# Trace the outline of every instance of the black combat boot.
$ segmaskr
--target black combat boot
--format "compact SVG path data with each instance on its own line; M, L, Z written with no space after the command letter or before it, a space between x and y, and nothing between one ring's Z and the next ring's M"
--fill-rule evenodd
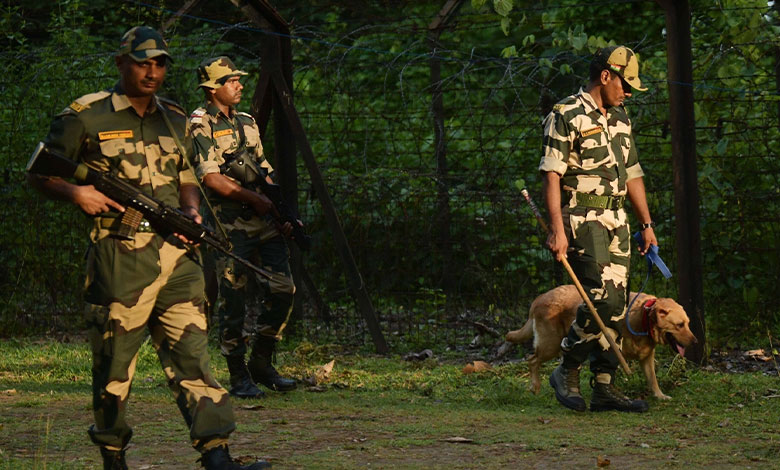
M586 411L586 404L580 393L579 374L581 368L567 369L561 363L552 373L548 381L555 391L555 395L558 401L564 406L576 411Z
M103 470L129 470L125 460L125 450L116 451L107 449L101 446L100 450L103 460Z
M614 410L628 412L648 412L649 406L645 400L631 400L616 388L612 382L612 377L608 374L598 374L598 376L591 379L591 385L593 388L590 407L591 411L605 411Z
M209 450L203 454L200 460L203 467L207 470L258 470L271 468L271 464L267 461L261 460L248 465L241 465L233 461L229 454L227 445L223 445Z
M231 356L226 356L226 360L230 376L230 383L231 387L229 394L238 398L261 398L265 396L265 393L257 387L250 377L247 367L243 357Z
M282 377L273 366L272 360L277 341L270 337L257 336L247 365L252 378L255 382L263 385L272 390L282 392L294 390L297 385L295 380Z

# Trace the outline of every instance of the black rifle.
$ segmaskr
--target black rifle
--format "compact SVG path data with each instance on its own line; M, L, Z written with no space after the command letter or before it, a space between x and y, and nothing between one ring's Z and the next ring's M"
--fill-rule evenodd
M34 151L26 167L27 172L40 175L74 179L80 184L92 184L98 191L127 208L121 217L116 236L128 240L133 239L135 232L143 216L158 233L174 233L179 234L196 243L204 243L232 258L249 269L269 280L286 283L290 282L283 276L256 266L231 252L230 242L223 237L219 237L209 226L197 223L178 209L171 207L144 193L140 189L126 181L119 178L112 174L98 171L68 158L60 153L49 148L41 141Z
M221 173L237 180L247 189L263 194L268 197L275 207L280 216L276 220L281 225L288 221L292 227L292 238L301 250L308 251L311 246L311 237L305 233L298 221L298 215L284 199L279 185L270 183L266 180L267 172L265 168L257 169L246 151L239 150L235 152L222 154L225 162L219 166Z

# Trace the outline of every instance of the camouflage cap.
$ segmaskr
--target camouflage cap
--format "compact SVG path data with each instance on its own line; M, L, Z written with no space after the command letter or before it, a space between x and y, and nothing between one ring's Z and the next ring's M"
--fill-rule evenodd
M127 31L122 37L117 55L128 55L134 60L138 62L163 55L172 61L172 57L169 53L167 44L160 33L151 27L145 26L136 26Z
M229 58L225 56L216 57L208 59L202 62L197 69L198 81L200 82L198 86L216 89L224 85L228 78L237 76L248 75L246 72L239 70Z
M598 50L593 58L593 62L603 67L616 73L627 83L633 88L639 91L645 91L648 89L642 87L641 81L638 75L639 71L639 66L637 56L630 48L623 46L609 46Z

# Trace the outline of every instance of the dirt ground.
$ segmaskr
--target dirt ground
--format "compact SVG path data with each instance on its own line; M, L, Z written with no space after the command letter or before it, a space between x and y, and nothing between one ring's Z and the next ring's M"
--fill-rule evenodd
M560 409L550 396L534 398L534 415L519 409L516 414L480 409L446 408L447 414L429 413L428 407L447 405L416 396L424 406L375 406L367 396L331 387L324 394L302 389L291 395L273 394L267 399L233 402L238 429L231 437L231 455L246 462L259 457L271 461L276 469L421 469L512 468L529 469L596 468L629 469L686 468L726 469L741 468L780 469L780 438L758 429L755 435L737 436L745 442L725 442L720 433L738 419L747 419L764 429L761 414L744 417L750 405L727 406L722 417L711 410L689 410L679 398L667 410L640 416L621 429L609 429L610 414L576 414ZM4 463L13 458L24 462L21 469L100 469L98 449L89 442L86 430L92 422L88 385L74 383L61 397L48 392L0 390L0 470L17 469ZM132 470L199 469L198 455L189 445L188 433L170 394L146 391L132 396L128 416L135 433L128 452L128 462ZM757 371L776 376L776 363L742 351L714 353L708 369L735 372ZM595 428L593 444L568 438ZM775 396L764 396L759 399L774 403ZM696 424L709 426L710 431L695 428ZM709 451L719 457L708 460Z

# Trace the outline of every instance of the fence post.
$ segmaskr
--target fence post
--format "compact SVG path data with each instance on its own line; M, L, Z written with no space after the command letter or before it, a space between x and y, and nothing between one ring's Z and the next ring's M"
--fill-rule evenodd
M692 58L690 28L690 10L688 0L656 0L664 10L666 17L668 82L675 204L677 267L679 301L691 318L690 328L699 342L686 349L686 358L699 364L705 362L705 327L701 261L699 195L698 187L693 85Z
M230 0L233 4L243 11L247 17L261 27L273 32L264 51L269 56L264 58L264 69L258 81L254 106L261 118L267 121L270 111L267 99L272 99L275 122L275 133L283 132L283 140L286 147L290 143L300 151L311 178L314 189L321 203L324 216L333 235L335 244L346 270L346 277L352 295L358 306L358 310L365 320L376 349L379 354L386 354L389 349L384 337L377 317L361 275L356 264L336 211L293 102L290 36L289 27L267 0ZM306 287L310 288L310 277L303 276Z
M432 92L432 110L434 127L437 193L437 209L434 220L434 230L436 234L436 245L441 255L441 286L446 294L451 294L454 288L454 272L449 266L452 258L451 221L449 190L449 176L447 156L443 95L441 79L441 61L436 52L437 43L443 28L456 13L464 0L448 0L429 26L428 40L431 53L430 64L430 80Z

